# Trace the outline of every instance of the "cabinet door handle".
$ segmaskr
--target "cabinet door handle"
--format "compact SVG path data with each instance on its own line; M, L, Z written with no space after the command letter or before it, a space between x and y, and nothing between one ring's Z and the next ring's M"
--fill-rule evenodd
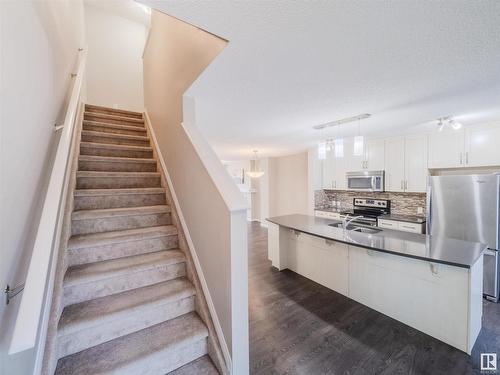
M460 165L464 164L463 163L463 155L461 151L460 153Z
M405 190L409 189L408 188L408 180L405 180Z
M404 190L404 182L405 181L401 180L401 190Z
M468 164L468 152L466 152L465 155L465 163Z

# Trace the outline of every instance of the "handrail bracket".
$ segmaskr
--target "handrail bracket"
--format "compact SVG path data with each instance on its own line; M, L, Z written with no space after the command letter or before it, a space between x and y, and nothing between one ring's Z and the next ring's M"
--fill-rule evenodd
M9 304L11 299L12 299L20 293L24 288L24 283L13 288L12 289L8 283L4 290L4 291L6 298L6 305L8 305Z

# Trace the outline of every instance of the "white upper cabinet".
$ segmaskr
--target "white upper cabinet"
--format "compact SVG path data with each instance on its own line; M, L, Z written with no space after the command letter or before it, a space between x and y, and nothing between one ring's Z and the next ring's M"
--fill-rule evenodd
M354 144L352 140L344 142L344 162L347 166L346 172L352 172L366 170L384 170L385 160L385 139L372 139L366 140L365 138L364 149L360 155L354 155Z
M410 192L426 192L427 188L427 178L428 174L427 159L427 139L427 135L417 136L405 137L405 191Z
M429 135L428 168L432 169L443 168L457 168L465 166L464 141L465 132L462 130L454 130L448 129L441 132L436 132Z
M350 161L346 158L345 152L343 157L336 157L334 151L332 150L326 152L326 159L322 160L322 183L323 189L334 190L346 190L346 181L347 163Z
M366 141L365 152L365 158L363 168L369 170L385 170L385 139L374 139Z
M458 130L447 129L441 132L432 133L429 137L429 150L428 167L432 169L443 168L479 167L494 166L500 165L500 153L498 145L500 144L500 123L493 124L485 124L469 126L464 129Z
M496 124L479 125L467 127L465 131L465 150L464 165L468 167L495 166L500 165L500 123L494 123Z
M343 139L343 157L335 157L334 150L327 152L327 159L322 161L322 185L324 189L346 190L346 172L369 170L385 170L385 190L396 192L427 192L427 183L428 169L434 169L500 166L500 122L468 126L464 129L454 130L447 126L442 132L434 132L428 135L403 136L384 139L371 139L365 140L363 155L353 155L353 139Z
M396 192L425 192L427 187L427 135L421 136L397 137L385 140L385 190Z
M363 170L365 155L364 148L360 155L354 155L354 144L353 139L344 140L344 162L346 166L346 172L350 172L359 171Z
M405 173L405 160L404 162L405 148L404 137L385 139L385 191L401 192L404 191Z
M347 170L347 166L349 159L344 151L344 157L333 157L334 163L334 183L333 181L334 186L333 188L337 190L346 190L347 188L346 174Z

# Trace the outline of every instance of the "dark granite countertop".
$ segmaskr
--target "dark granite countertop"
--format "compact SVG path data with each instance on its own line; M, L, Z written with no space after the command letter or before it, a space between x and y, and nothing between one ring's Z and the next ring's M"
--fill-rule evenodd
M389 215L383 215L379 216L379 219L382 219L400 221L414 223L418 224L422 224L426 222L426 218L425 217L417 216L388 214Z
M272 223L301 232L323 238L374 250L411 258L466 268L470 268L476 262L487 247L485 244L454 239L444 237L410 233L384 229L375 234L369 234L350 231L345 231L341 228L337 228L327 225L338 221L315 217L307 215L294 214L269 218L267 220Z

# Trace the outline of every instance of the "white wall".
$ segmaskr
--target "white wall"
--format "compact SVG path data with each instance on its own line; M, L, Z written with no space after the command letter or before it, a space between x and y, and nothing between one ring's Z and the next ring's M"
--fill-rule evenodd
M233 373L243 375L249 373L248 326L248 288L247 243L245 214L247 207L246 203L219 160L208 144L196 125L194 100L183 96L189 86L225 47L227 42L207 32L162 13L153 10L150 35L144 56L145 105L178 202L183 220L187 227L186 236L191 240L193 255L202 270L198 273L203 285L206 298L228 362L232 359Z
M268 217L298 213L303 214L308 214L308 156L307 152L282 157L268 158Z
M142 56L148 30L144 24L130 20L115 13L111 10L103 9L91 4L85 4L85 25L88 48L87 65L87 101L92 104L139 111L144 109L143 83L143 73Z
M78 48L84 46L83 6L80 0L45 1L27 1L0 1L1 40L0 153L0 212L1 218L0 253L0 288L4 288L7 283L14 285L24 282L45 192L57 138L53 131L54 123L62 121L66 106L67 94L70 87L70 76L77 60ZM21 297L16 297L8 307L3 303L3 292L0 304L0 374L12 374L21 375L31 373L33 365L33 350L10 356L6 354Z

